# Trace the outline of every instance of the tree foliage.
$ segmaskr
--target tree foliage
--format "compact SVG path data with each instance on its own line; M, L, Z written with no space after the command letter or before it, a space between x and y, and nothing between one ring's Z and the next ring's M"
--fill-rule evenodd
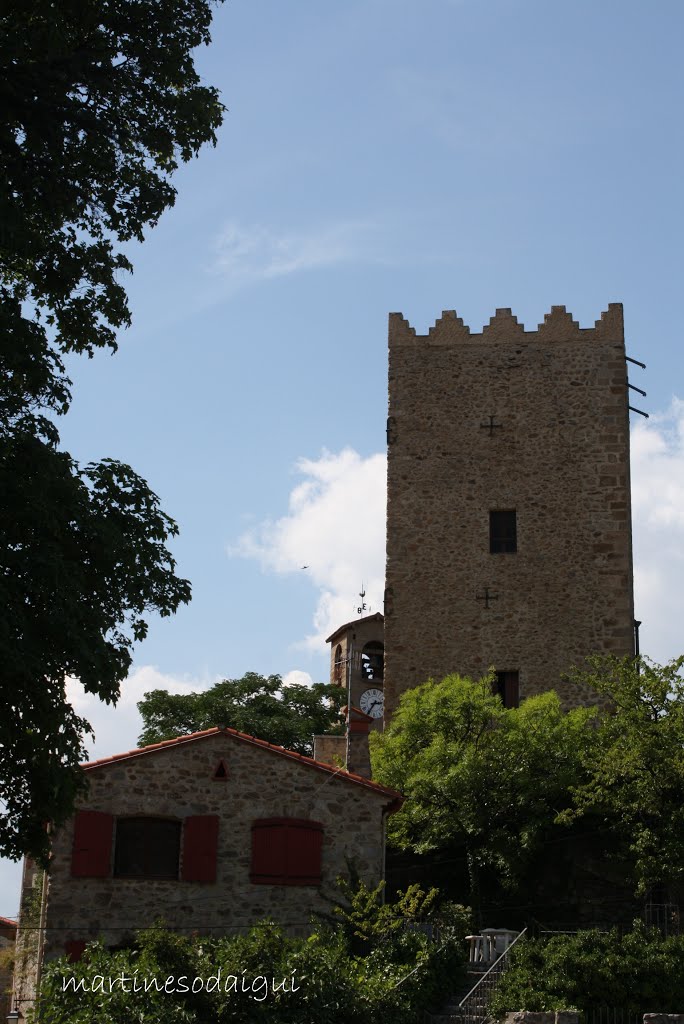
M573 935L559 935L546 940L520 941L511 952L508 967L496 989L490 1010L494 1016L501 1018L508 1012L523 1008L533 1011L561 1010L574 1008L585 1012L608 1008L642 1014L646 1012L677 1013L684 1000L684 937L676 936L666 938L637 922L631 931L622 934L616 929L602 932L595 930L581 931Z
M358 945L359 941L369 949L392 941L407 930L417 929L420 924L432 924L444 934L463 942L472 926L470 908L448 902L441 898L439 890L433 887L425 891L418 883L410 884L406 890L395 893L391 903L384 899L385 881L381 881L375 888L370 888L351 871L350 878L337 880L341 898L334 901L331 919L337 927L341 927L352 950Z
M573 788L574 809L563 816L568 819L590 813L601 816L612 830L620 830L629 844L634 861L634 870L640 895L655 886L681 887L684 882L684 675L684 656L659 666L645 658L594 657L589 659L589 668L581 678L610 703L610 711L602 713L598 742L592 746L588 771L584 781Z
M424 890L416 883L403 892L398 893L394 903L386 903L383 899L385 884L383 880L372 890L360 878L349 879L342 879L338 882L342 898L334 904L332 918L341 925L350 942L359 939L371 943L384 941L401 931L406 923L425 919L434 908L439 894L437 889Z
M372 738L373 777L403 792L407 802L389 821L388 837L397 847L419 851L463 849L470 868L471 898L477 903L478 874L482 868L491 868L505 885L531 884L529 870L546 843L559 840L571 825L582 842L581 851L598 864L609 855L639 897L656 886L682 891L684 877L684 657L662 666L640 659L595 656L576 678L596 691L598 707L563 711L554 691L524 700L519 708L506 709L492 692L490 678L474 682L454 675L405 693L387 731ZM615 873L606 862L606 878Z
M115 702L131 662L131 646L146 635L145 613L151 608L166 616L189 597L189 583L174 576L175 563L163 542L177 530L174 523L159 510L157 498L129 467L107 460L79 470L67 454L55 450L28 434L18 435L3 452L0 494L0 544L3 554L0 581L2 684L0 688L0 796L5 808L0 821L0 849L16 857L27 849L40 853L47 841L43 822L64 820L84 780L77 764L84 759L83 736L90 727L76 715L65 695L65 677L78 677L85 689L109 703Z
M326 733L341 734L344 721L339 709L346 699L345 691L338 686L318 683L310 686L300 684L284 685L280 675L263 676L250 671L240 679L224 680L205 691L183 695L157 690L149 692L138 705L145 727L138 740L144 745L220 725L228 726L307 755L312 754L312 735Z
M6 0L0 12L0 170L3 233L0 254L1 293L7 319L3 327L20 330L23 343L27 319L61 351L93 352L98 346L116 347L116 331L131 322L125 292L117 277L119 272L132 269L128 256L114 250L117 243L143 239L144 229L155 224L176 197L169 176L207 141L213 142L223 114L216 90L201 84L194 63L192 49L209 40L212 0L65 0L56 6L52 0Z
M473 897L477 902L480 868L492 867L504 881L514 885L537 848L553 828L557 813L571 804L570 786L582 779L583 753L593 745L594 731L586 727L595 712L583 708L564 714L557 695L551 692L528 699L518 709L506 709L492 691L490 677L475 681L452 675L439 682L430 681L404 694L388 730L372 738L373 778L399 790L407 797L403 808L388 821L388 838L396 845L419 852L458 847L466 851Z
M82 782L78 767L87 725L65 700L65 677L78 676L88 691L113 702L130 664L132 643L145 635L147 612L169 614L190 597L189 583L175 576L175 564L165 542L177 532L175 523L161 511L156 495L129 467L109 458L83 467L59 447L58 417L68 410L71 394L62 356L116 347L116 332L131 322L121 274L133 268L121 245L139 240L175 200L170 175L205 142L213 142L223 114L216 90L200 83L191 51L208 40L212 0L37 0L9 0L0 7L0 602L0 853L46 855L45 821L62 823Z

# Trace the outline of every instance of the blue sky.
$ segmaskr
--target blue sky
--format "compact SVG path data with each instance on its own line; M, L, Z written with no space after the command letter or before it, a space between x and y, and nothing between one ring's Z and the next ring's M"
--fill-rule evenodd
M644 651L663 661L681 652L679 599L684 543L684 363L681 329L684 145L682 136L684 8L680 1L416 0L231 0L216 11L212 46L197 54L201 74L220 89L229 110L217 144L176 175L177 205L131 254L136 270L127 284L135 320L115 355L69 361L75 402L61 429L64 445L82 462L107 456L127 461L146 478L182 531L174 547L180 573L193 581L193 602L170 620L153 619L117 711L98 708L72 688L74 703L96 723L95 756L133 747L139 730L134 703L151 687L193 689L251 670L327 678L326 630L353 616L362 580L372 608L379 607L384 561L384 463L387 313L398 309L423 333L445 309L455 308L474 331L506 305L532 330L554 304L564 304L585 328L613 301L624 302L628 352L648 365L631 376L649 395L635 403L652 414L648 423L632 416L636 591ZM0 914L12 917L18 905L18 867L0 863Z

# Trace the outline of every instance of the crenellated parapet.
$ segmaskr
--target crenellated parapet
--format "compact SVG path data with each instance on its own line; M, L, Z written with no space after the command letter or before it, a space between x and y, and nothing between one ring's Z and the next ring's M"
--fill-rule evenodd
M582 328L563 305L552 306L536 330L528 332L509 308L499 308L479 333L473 333L453 309L444 311L425 335L419 335L402 313L391 313L389 317L389 345L416 343L422 341L448 344L460 342L497 341L528 341L539 338L548 343L559 343L571 341L591 342L595 340L622 342L624 335L622 303L611 303L592 327Z

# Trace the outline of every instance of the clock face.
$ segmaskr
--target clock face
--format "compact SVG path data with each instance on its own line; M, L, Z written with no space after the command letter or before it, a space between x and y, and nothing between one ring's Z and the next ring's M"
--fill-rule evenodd
M382 717L383 713L383 691L376 688L369 688L361 694L359 705L361 710L366 714L376 719Z

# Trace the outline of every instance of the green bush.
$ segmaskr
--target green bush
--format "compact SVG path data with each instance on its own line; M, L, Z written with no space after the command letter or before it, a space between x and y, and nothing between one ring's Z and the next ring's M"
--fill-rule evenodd
M464 972L464 949L460 927L446 928L441 945L429 942L422 932L392 928L390 936L379 936L366 956L354 955L347 930L322 925L307 939L287 938L273 922L263 922L244 936L213 938L184 937L167 930L160 924L137 935L133 948L108 952L99 943L89 946L82 961L71 965L63 958L46 965L38 1008L40 1024L180 1024L313 1024L387 1024L419 1024L424 1010L440 1006ZM175 992L156 991L153 984L144 992L144 979L156 978L161 984L173 977ZM193 978L205 979L202 991L191 991ZM184 977L188 992L176 990ZM215 979L209 992L207 979Z
M646 928L638 921L632 931L621 936L616 928L608 932L590 930L567 936L555 936L547 940L531 940L518 943L511 952L510 965L495 994L491 1009L500 1018L508 1011L523 1009L535 1011L576 1008L583 1011L605 1007L637 1012L680 1012L684 1002L684 937L662 938L658 932Z

